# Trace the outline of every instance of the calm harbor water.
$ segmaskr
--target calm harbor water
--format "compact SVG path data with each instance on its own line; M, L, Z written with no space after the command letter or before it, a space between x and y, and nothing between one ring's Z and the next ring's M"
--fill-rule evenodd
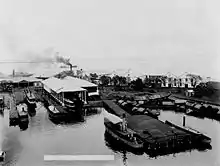
M20 131L19 127L9 127L8 116L8 111L5 109L5 116L0 118L1 124L0 131L1 136L0 141L2 144L1 148L7 152L6 161L5 165L28 166L41 166L46 165L50 166L67 165L90 165L119 166L123 165L132 166L141 166L145 165L160 166L178 166L176 165L185 166L203 166L220 165L220 161L218 157L220 153L219 135L220 131L220 123L216 121L207 119L199 119L187 116L186 120L186 124L203 132L208 134L212 139L212 150L202 151L195 150L153 158L149 158L148 154L138 155L128 152L123 153L112 150L111 144L107 143L104 135L105 131L103 114L104 108L99 109L100 113L94 115L88 116L86 122L68 125L55 125L49 120L46 109L39 104L38 102L37 113L35 117L30 118L29 126L27 130L23 131ZM114 161L95 161L91 162L85 161L81 161L49 162L43 161L43 155L54 155L52 154L65 155L112 155L116 156ZM160 118L162 120L170 120L178 124L182 124L182 118L183 114L179 114L169 111L162 111Z

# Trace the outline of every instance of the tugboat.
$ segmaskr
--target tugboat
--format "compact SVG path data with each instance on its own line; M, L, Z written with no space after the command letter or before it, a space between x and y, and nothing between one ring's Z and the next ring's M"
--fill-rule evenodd
M0 163L5 161L6 152L2 151L0 151Z
M30 111L37 111L35 109L37 105L36 104L36 99L34 94L29 90L25 90L24 92L25 94L26 102Z
M133 149L143 149L144 145L143 141L142 141L134 131L128 128L124 131L121 128L120 124L121 124L123 120L120 118L112 114L108 113L106 113L106 116L104 118L104 123L106 130L107 133L109 134L118 141L122 142L123 143Z
M77 115L76 117L76 112L72 111L68 111L67 108L55 103L56 102L51 102L49 99L49 101L45 99L44 100L44 105L48 112L49 119L53 122L57 124L67 122L72 122L78 120L79 120Z
M45 105L46 103L46 107L50 107L48 106L53 105L57 107L55 108L60 108L62 109L57 109L61 112L68 118L66 119L70 119L74 117L74 118L78 118L80 121L84 121L85 111L84 107L84 103L77 94L71 100L67 98L62 95L62 98L60 98L57 96L51 93L49 93L45 91L44 102ZM50 111L49 113L51 113ZM49 104L50 103L52 104Z

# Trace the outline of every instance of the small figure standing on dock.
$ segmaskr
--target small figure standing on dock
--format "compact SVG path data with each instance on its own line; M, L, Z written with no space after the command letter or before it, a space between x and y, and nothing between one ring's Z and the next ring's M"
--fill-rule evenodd
M127 131L127 127L126 114L123 114L122 117L122 121L123 119L122 124L122 129L123 131Z

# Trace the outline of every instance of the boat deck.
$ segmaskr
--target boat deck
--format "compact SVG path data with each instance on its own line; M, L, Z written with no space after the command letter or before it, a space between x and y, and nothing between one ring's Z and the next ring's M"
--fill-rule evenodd
M171 138L178 137L185 137L190 136L189 133L187 133L174 127L172 127L159 120L155 119L145 115L134 115L136 116L128 117L128 127L134 130L135 131L139 131L137 132L142 133L143 137L145 137L150 140L148 141L155 140L160 141L162 142L167 141Z
M182 130L170 126L159 120L149 116L145 115L134 115L132 116L124 110L117 105L117 104L110 100L106 100L104 101L104 105L108 111L109 109L110 111L118 116L120 116L125 113L127 115L128 123L128 127L135 131L149 143L152 143L156 141L159 142L166 142L171 140L169 139L178 138L176 137L182 138L191 136L190 135L190 134ZM144 135L143 133L144 130Z

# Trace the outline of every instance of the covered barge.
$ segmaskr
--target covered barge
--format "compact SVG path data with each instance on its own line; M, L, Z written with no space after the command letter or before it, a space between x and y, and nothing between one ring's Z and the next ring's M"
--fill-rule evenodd
M204 137L201 135L196 135L190 132L183 130L183 129L168 123L163 122L159 120L146 115L134 115L132 116L124 110L117 105L114 101L106 100L104 102L105 109L109 111L117 115L117 116L121 116L125 113L127 116L128 128L129 128L136 132L139 136L144 142L144 146L145 148L148 152L167 151L171 149L177 149L188 148L186 147L192 148L194 143L197 141L197 145L199 142L199 144L204 142Z

